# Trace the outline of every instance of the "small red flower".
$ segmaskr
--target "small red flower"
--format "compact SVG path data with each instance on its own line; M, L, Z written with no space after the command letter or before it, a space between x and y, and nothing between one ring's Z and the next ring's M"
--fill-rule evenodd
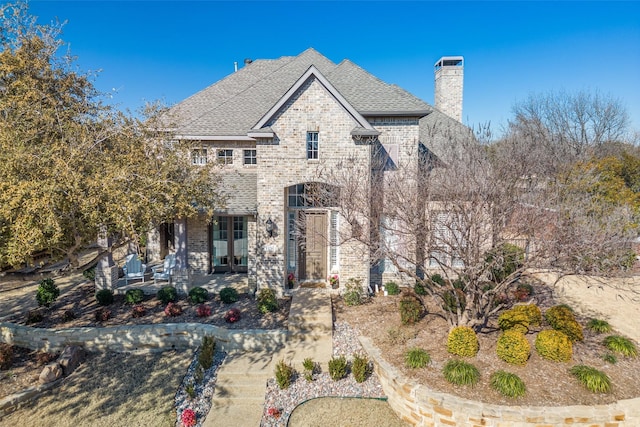
M231 308L233 309L228 310L224 317L225 321L229 323L234 323L240 320L241 316L241 314L240 310L236 308Z
M183 426L186 427L192 427L196 425L196 412L189 408L183 411L181 415L181 421Z

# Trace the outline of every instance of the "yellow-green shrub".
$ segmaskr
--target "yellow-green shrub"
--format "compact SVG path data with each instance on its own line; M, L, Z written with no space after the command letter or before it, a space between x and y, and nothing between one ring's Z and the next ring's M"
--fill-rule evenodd
M515 330L507 330L498 338L496 350L498 357L505 362L515 365L525 365L530 356L531 349L528 341L523 334Z
M525 304L521 305L516 305L511 309L516 312L525 314L527 317L530 325L540 325L542 320L542 314L540 308L534 304Z
M479 343L476 334L470 327L464 326L459 326L452 329L448 335L447 348L449 353L463 357L474 357L477 353L479 349Z
M570 338L572 342L578 341L582 341L584 337L583 334L583 327L576 321L574 313L567 307L563 305L559 305L551 308L546 311L545 316L546 320L552 328L562 332Z
M502 312L498 319L498 324L501 330L506 331L513 330L525 335L528 331L529 323L529 316L523 312L512 309Z
M572 356L572 345L571 341L563 332L556 330L543 330L536 336L535 347L539 355L544 358L552 361L565 362L570 361Z

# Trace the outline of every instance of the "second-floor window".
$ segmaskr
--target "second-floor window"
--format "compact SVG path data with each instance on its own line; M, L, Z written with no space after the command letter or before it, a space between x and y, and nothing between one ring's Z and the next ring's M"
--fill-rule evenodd
M307 132L306 148L307 152L307 159L318 159L319 149L319 145L318 132Z
M217 151L217 159L218 163L223 164L232 164L233 162L233 150L229 149L221 149Z
M197 165L203 165L207 163L207 149L195 149L193 150L192 151L192 164Z
M243 161L244 165L256 165L257 163L257 157L256 150L254 149L245 149L243 155Z

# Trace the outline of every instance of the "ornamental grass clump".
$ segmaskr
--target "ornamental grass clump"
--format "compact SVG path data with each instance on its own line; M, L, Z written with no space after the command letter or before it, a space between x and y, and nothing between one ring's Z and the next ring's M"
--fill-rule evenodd
M452 384L457 385L470 385L472 386L478 383L480 379L480 373L474 365L460 360L451 360L446 363L443 369L443 373L446 380Z
M365 355L354 354L353 359L351 365L351 371L357 383L363 383L367 379L371 372L370 364L368 359Z
M313 376L319 369L319 365L316 363L310 358L305 358L303 362L304 374L304 378L305 378L307 382L312 382L314 380Z
M496 350L498 357L502 360L510 364L521 366L524 366L527 362L530 356L531 350L529 342L523 334L516 330L507 330L501 334L497 341Z
M405 352L405 366L412 369L417 369L426 367L431 361L430 356L424 349L418 347L414 347Z
M638 353L636 345L632 341L627 338L620 336L616 335L612 335L604 338L603 344L611 351L620 355L633 358L637 357Z
M346 377L348 364L346 359L343 355L339 357L333 357L328 363L329 373L331 378L335 381L337 381L345 377Z
M447 350L449 353L463 357L473 357L479 352L479 343L476 334L471 327L463 326L459 326L452 329L448 335Z
M276 365L275 369L275 373L276 381L280 389L286 389L290 386L295 372L292 366L288 364L282 359Z
M48 307L59 297L60 292L53 279L47 278L40 281L39 284L36 295L36 299L39 306L43 306Z
M612 331L612 327L607 321L599 319L591 319L586 326L589 330L595 333L601 334L602 333L608 333Z
M514 398L523 397L526 393L526 387L522 379L515 374L500 370L491 375L490 380L490 384L492 388L505 397Z
M571 368L570 372L585 388L594 393L607 393L611 391L611 382L609 377L603 372L591 367L584 365L576 365Z
M543 330L536 336L535 345L536 350L540 356L548 360L559 362L567 362L571 360L572 356L572 342L564 333L556 330Z

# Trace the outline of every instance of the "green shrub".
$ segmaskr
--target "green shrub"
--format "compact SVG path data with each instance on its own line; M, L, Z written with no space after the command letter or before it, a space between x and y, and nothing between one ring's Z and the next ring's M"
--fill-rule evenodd
M335 381L337 381L347 376L347 366L348 366L346 358L343 356L339 357L333 357L329 360L328 365L330 377Z
M514 291L514 296L517 301L522 302L527 300L532 296L534 292L533 287L529 284L525 283L521 283L516 286L516 288Z
M0 343L0 370L7 370L11 368L13 363L13 357L14 353L13 350L13 346L6 343Z
M157 293L157 297L165 306L170 302L177 302L177 291L174 287L170 286L165 286L160 289Z
M612 331L612 327L611 326L607 321L598 319L592 319L587 323L586 327L593 332L598 334L603 333L608 333Z
M39 284L36 295L36 298L39 306L43 306L48 307L59 297L60 292L53 279L47 278L40 281Z
M208 300L209 295L207 290L201 287L194 287L189 291L188 296L190 302L194 304L201 304Z
M443 373L446 380L451 383L457 385L470 385L472 386L478 383L480 378L480 374L477 368L472 364L459 360L450 360L445 365L443 369Z
M633 342L627 338L620 336L614 335L606 337L603 343L609 350L622 355L626 357L637 357L637 348Z
M134 288L135 289L130 289L126 291L125 296L125 303L129 305L133 305L140 304L144 299L144 293L142 289Z
M430 276L430 279L432 283L438 286L443 286L445 285L445 281L443 277L439 274L438 275L437 273Z
M524 259L524 250L514 244L504 243L493 249L486 255L485 260L489 268L491 280L497 283L501 283L523 266Z
M368 358L366 356L362 356L358 354L354 354L351 366L351 370L353 374L354 378L357 383L361 383L365 381L368 377L371 371L371 369Z
M608 363L614 365L617 363L617 358L615 354L611 353L605 353L602 357L603 360Z
M97 291L95 295L97 301L99 305L104 306L106 306L112 304L114 300L114 296L112 291L109 289L102 289L98 291Z
M310 358L305 358L303 361L304 374L304 378L309 382L313 382L313 374L319 370L319 365L316 363Z
M475 332L470 327L464 326L459 326L452 329L448 335L447 348L449 353L463 357L474 357L477 353L479 349L479 343Z
M82 275L88 280L92 282L96 281L95 280L95 270L96 266L95 265L83 271Z
M239 295L237 290L233 288L229 287L225 287L220 291L219 296L221 301L226 304L236 303L239 299Z
M498 325L501 330L506 331L516 331L522 334L526 334L529 330L529 317L526 313L519 311L511 309L512 310L507 310L500 314L498 318Z
M466 303L465 296L463 291L459 289L455 289L453 290L447 290L442 294L443 302L443 308L448 311L454 313L458 311L458 309L462 310L466 307Z
M276 365L275 371L276 381L280 389L287 389L290 385L295 372L292 366L288 364L282 359Z
M404 325L417 323L420 319L422 315L423 311L422 305L418 299L414 297L410 296L405 296L400 300L399 305L399 309L400 313L401 321Z
M522 304L514 306L511 310L512 310L518 313L522 313L526 315L530 325L540 325L542 320L542 314L540 309L537 305L533 304Z
M571 341L563 332L555 330L545 330L538 333L535 342L535 347L539 355L546 359L559 362L567 362L571 360L572 354L572 345Z
M562 332L570 338L572 342L581 341L584 339L582 326L576 321L573 311L565 305L559 305L550 308L546 311L545 316L546 320L552 328Z
M570 373L581 382L583 386L593 393L608 393L611 389L611 382L608 376L603 372L591 367L584 365L577 365L570 368Z
M418 295L422 296L426 296L428 294L427 289L427 287L421 282L419 282L417 281L414 286L414 292Z
M421 348L417 347L413 347L405 353L405 366L409 368L415 369L422 368L426 367L431 361L430 356L426 351Z
M500 359L508 363L521 366L525 365L530 356L531 349L528 341L523 334L515 330L506 330L498 339L496 349L497 354Z
M400 293L400 289L398 285L395 282L391 281L385 284L385 288L387 291L388 295L397 295Z
M258 309L260 313L265 314L269 312L273 312L277 311L279 307L277 299L274 290L270 288L265 288L260 290L257 299L257 303Z
M194 399L196 396L196 391L193 382L190 382L185 385L185 391L189 398Z
M505 397L514 398L523 397L526 393L526 387L522 379L515 374L500 370L491 375L490 382L491 387Z
M198 356L198 361L200 365L205 370L209 369L213 364L215 349L216 345L214 337L210 336L204 336L203 339L199 355Z
M342 297L346 305L351 306L355 306L363 304L367 298L366 293L362 285L362 281L360 279L350 278L345 285Z

